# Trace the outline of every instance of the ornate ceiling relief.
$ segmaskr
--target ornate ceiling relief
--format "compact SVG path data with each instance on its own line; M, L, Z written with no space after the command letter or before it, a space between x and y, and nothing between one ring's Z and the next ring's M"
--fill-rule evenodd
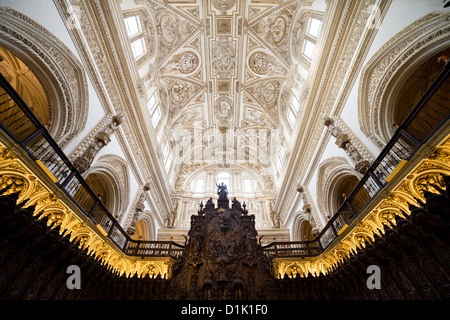
M200 62L199 57L197 53L190 50L187 50L173 56L166 64L162 66L160 70L161 74L175 74L186 75L191 74L199 68Z
M231 119L231 115L233 111L233 102L230 98L226 96L221 96L223 97L219 97L216 101L215 109L216 119L219 123L228 123Z
M212 1L214 8L215 8L221 11L222 14L226 14L227 10L229 10L233 8L236 3L236 0L214 0Z
M213 47L211 59L212 63L212 75L221 78L229 78L235 75L236 71L236 57L235 44L229 39L225 37L221 37L214 43Z
M180 48L186 40L191 38L194 34L198 32L200 26L196 23L194 23L190 20L185 19L171 10L163 7L158 7L155 11L155 19L157 24L157 28L159 43L158 63L172 56L172 53Z
M293 18L293 14L298 10L298 4L294 4L283 8L274 12L271 11L265 14L263 18L257 19L249 25L249 29L253 35L267 47L271 48L273 51L272 55L282 59L284 64L288 66L292 63L289 54L289 39L290 37L289 32Z
M290 29L297 10L302 8L300 1L290 1L287 5L276 2L261 3L250 1L216 0L205 3L199 0L185 1L158 1L148 0L143 2L148 20L154 22L156 32L155 39L157 56L147 68L146 84L158 88L162 113L168 113L157 127L157 132L163 127L164 145L169 145L173 164L167 169L177 196L183 193L182 183L192 168L208 164L228 170L232 165L241 165L257 171L266 191L273 196L274 192L272 155L279 146L275 146L274 131L280 129L280 93L289 76L291 63L289 49Z
M261 106L268 112L268 116L271 118L274 123L279 123L278 118L278 111L277 109L279 104L277 99L282 80L272 80L268 81L261 81L246 88L246 92L248 92L255 100Z

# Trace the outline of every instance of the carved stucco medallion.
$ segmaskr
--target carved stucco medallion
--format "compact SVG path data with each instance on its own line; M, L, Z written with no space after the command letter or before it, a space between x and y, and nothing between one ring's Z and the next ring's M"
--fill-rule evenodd
M230 98L226 97L220 97L217 101L215 107L217 120L221 121L222 122L226 122L230 119L232 107L232 101Z
M249 59L249 66L253 72L254 72L261 75L266 74L269 68L269 58L267 54L259 51L252 54Z
M235 5L236 1L237 0L213 0L213 6L217 9L222 11L226 11L230 9Z
M179 82L176 82L172 84L170 88L170 95L173 99L174 100L179 103L183 102L189 92L189 88L183 84Z
M219 77L224 78L228 78L234 75L236 63L236 53L234 43L226 38L222 38L215 43L213 47L212 58L211 58L213 69L213 74Z
M191 73L196 70L199 64L199 60L198 56L194 53L189 51L185 52L184 52L179 56L178 61L179 67L179 71L184 74L188 74Z
M162 15L160 19L161 33L162 38L165 42L169 44L173 44L176 41L177 37L177 30L178 28L173 17L169 15L165 14L163 15Z
M287 24L285 19L281 16L278 16L269 27L271 36L274 43L277 44L281 42L284 38L285 37L286 29Z

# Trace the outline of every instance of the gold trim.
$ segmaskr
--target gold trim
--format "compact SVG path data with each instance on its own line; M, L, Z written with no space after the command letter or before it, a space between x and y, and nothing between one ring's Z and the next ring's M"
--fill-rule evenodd
M99 230L102 235L106 237L108 236L108 234L100 224L97 224L96 226Z
M408 162L407 160L401 160L401 161L397 166L385 180L386 182L390 182L400 171Z
M19 193L17 203L23 203L25 208L35 205L34 216L39 220L47 218L47 226L53 229L59 226L61 235L68 236L70 241L77 244L80 249L86 249L88 254L93 256L97 259L112 272L119 275L144 277L145 276L155 277L159 275L163 278L170 278L170 267L173 263L173 258L149 258L131 257L124 254L109 238L104 239L108 234L100 225L96 225L86 218L70 200L66 198L55 184L54 176L48 174L48 170L38 170L43 169L42 162L30 160L5 137L0 136L0 184L0 189L8 188L4 195Z
M415 164L411 161L402 161L393 172L390 181L394 181L394 176L400 180L386 193L379 196L381 200L366 212L362 214L350 225L344 226L338 233L338 241L319 256L310 258L275 258L272 267L272 272L275 277L282 278L286 275L290 277L300 276L305 277L310 274L314 276L328 273L356 253L359 248L363 248L375 240L375 235L380 236L396 225L396 216L403 218L410 214L409 204L420 206L417 199L425 204L426 200L423 195L423 191L439 193L435 186L444 190L445 187L442 174L450 175L450 133L447 134L428 156ZM401 177L399 173L408 163L413 167L409 170L404 170Z
M60 227L60 234L69 236L71 242L77 242L80 249L85 249L111 271L121 275L142 277L148 275L152 277L159 275L164 278L170 278L170 267L174 262L172 258L142 258L126 256L108 237L105 230L100 226L94 224L82 214L72 202L62 193L47 173L36 169L36 162L31 161L10 142L6 146L0 142L0 189L9 188L4 194L19 193L18 203L24 202L24 207L35 206L34 215L39 219L46 217L50 228ZM450 175L450 134L449 132L425 159L403 163L402 169L409 163L412 167L410 171L404 169L401 175L396 174L395 184L380 196L380 201L375 203L362 214L350 225L346 225L339 231L338 240L320 256L309 258L275 258L271 267L275 277L294 276L298 274L303 277L310 274L316 276L330 272L356 252L358 248L363 248L374 240L375 235L381 235L396 224L396 216L404 217L409 214L409 203L420 206L417 200L425 202L423 191L437 193L435 186L445 189L442 174Z
M42 162L41 160L35 160L35 161L38 165L47 175L54 183L60 182L59 181L48 169Z
M340 235L347 229L349 225L347 224L346 224L341 228L342 229L338 231L337 234L338 235Z

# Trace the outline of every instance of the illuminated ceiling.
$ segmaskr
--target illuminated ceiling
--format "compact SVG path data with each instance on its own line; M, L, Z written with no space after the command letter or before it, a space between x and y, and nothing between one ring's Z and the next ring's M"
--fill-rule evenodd
M282 4L277 1L247 1L225 0L203 1L199 0L183 1L168 0L167 3L155 1L124 1L121 6L123 11L124 28L128 33L131 50L135 58L145 97L149 101L156 89L162 110L150 110L163 154L171 153L171 164L167 168L170 176L177 177L206 165L214 165L225 168L235 165L247 167L258 173L266 191L274 191L274 182L281 179L282 170L275 167L276 157L288 156L288 144L294 124L289 123L287 110L292 86L297 90L297 98L302 101L302 87L310 62L301 51L305 31L310 18L322 14L311 9L312 1L288 1ZM132 20L138 15L138 23Z

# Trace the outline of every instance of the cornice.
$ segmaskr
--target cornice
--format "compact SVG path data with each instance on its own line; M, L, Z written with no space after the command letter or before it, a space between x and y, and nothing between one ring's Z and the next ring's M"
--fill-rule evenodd
M315 61L316 67L311 69L314 75L314 81L305 112L311 110L305 118L309 120L308 123L301 123L297 132L304 132L304 134L298 134L288 166L293 169L286 174L278 201L277 210L285 215L293 214L281 204L290 202L295 195L295 187L298 182L304 183L305 178L314 166L311 167L312 158L317 152L317 147L323 133L323 117L329 114L336 102L342 103L347 97L350 89L342 89L356 80L356 76L351 73L361 68L361 64L368 49L362 54L356 48L362 48L359 44L362 30L366 25L367 15L363 14L370 4L349 1L344 4L340 1L332 3L337 6L341 3L341 7L331 7L326 13L327 18L325 26L340 25L339 31L330 39L325 39L317 49L327 53ZM350 73L350 83L346 82L344 78L348 75L348 65L352 65ZM342 16L338 23L333 22L328 19L338 19L333 16ZM364 38L365 43L373 41L373 35L368 38ZM322 146L318 153L323 153L324 149ZM359 55L355 62L355 54ZM328 50L325 48L333 48Z
M286 165L289 169L284 176L276 203L275 210L285 215L288 213L285 208L285 203L290 203L294 195L296 184L303 179L299 175L299 171L304 171L299 166L304 167L310 163L305 158L313 152L317 144L312 144L311 138L312 134L311 131L323 130L323 126L319 125L319 120L317 116L319 103L318 101L322 95L324 88L329 82L329 74L334 65L334 62L337 58L334 53L339 45L344 23L348 14L349 8L348 1L335 1L328 5L325 12L324 21L322 25L323 33L330 35L326 38L320 40L317 49L327 53L318 57L317 62L312 65L309 74L308 82L311 89L305 107L305 113L302 118L306 120L298 122L292 135L297 137L293 144L291 156L288 163ZM339 25L339 28L334 27ZM323 49L328 47L328 50Z

